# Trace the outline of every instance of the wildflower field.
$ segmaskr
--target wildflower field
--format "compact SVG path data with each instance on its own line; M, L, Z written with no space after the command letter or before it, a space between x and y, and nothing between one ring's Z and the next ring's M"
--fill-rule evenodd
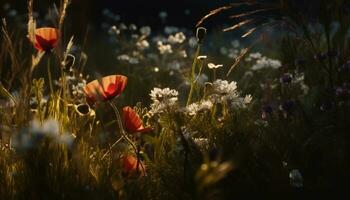
M117 14L108 9L103 11L97 38L86 37L85 32L75 32L70 22L75 11L68 0L53 1L45 4L46 13L36 12L39 0L22 1L25 13L20 12L10 3L0 3L1 24L0 47L0 200L26 199L248 199L255 197L266 199L310 199L325 192L337 194L349 188L350 164L350 2L346 0L303 0L237 1L209 10L187 29L166 23L168 13L160 10L159 17L160 27L127 23Z

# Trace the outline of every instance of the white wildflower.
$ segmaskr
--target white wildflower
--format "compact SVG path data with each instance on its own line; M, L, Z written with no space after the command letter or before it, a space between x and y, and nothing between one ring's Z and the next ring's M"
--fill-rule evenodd
M145 36L149 36L151 33L151 28L148 26L144 26L140 28L140 33Z
M238 48L240 46L240 42L237 40L233 40L231 43L234 48Z
M129 61L130 60L130 56L126 54L121 54L123 55L119 55L117 58L118 60L123 61Z
M304 74L305 73L299 73L297 74L296 74L292 81L294 83L302 83L303 82L305 78L303 77L305 77Z
M177 71L181 69L181 65L180 62L179 62L176 60L173 61L169 63L168 64L168 68L173 70L177 70Z
M234 81L230 82L230 84L227 80L223 80L219 79L215 81L214 80L213 87L215 92L219 94L225 94L236 93L237 91L236 92L237 87L237 83Z
M210 110L213 106L213 104L212 102L208 100L204 100L204 101L193 103L189 105L186 107L186 111L185 111L188 115L193 116L197 114L198 113Z
M121 16L119 15L114 15L113 18L114 22L115 20L116 22L121 20Z
M221 47L220 49L220 53L223 55L227 55L228 53L228 51L226 47Z
M239 52L237 49L229 49L229 51L227 55L230 59L231 58L235 59L237 56L238 58Z
M152 42L156 43L157 45L159 42L166 43L167 42L167 38L162 35L159 35L151 38Z
M151 107L150 114L154 114L163 112L167 109L171 108L171 107L175 106L178 100L178 91L168 88L160 89L162 88L155 88L150 92L151 100L153 101L150 107Z
M136 44L137 48L140 50L144 50L148 48L150 47L148 46L150 46L148 41L146 40L140 40L142 41L138 41Z
M159 17L163 20L164 20L168 17L168 13L166 11L163 11L159 12Z
M55 136L59 135L59 124L57 120L52 119L48 119L43 122L43 124L42 124L37 120L35 120L31 121L30 126L30 132L34 134L51 136Z
M137 64L139 63L139 59L134 57L132 57L126 54L122 54L121 56L120 54L117 58L118 60L127 62L131 64Z
M158 54L154 53L150 53L146 54L146 57L152 60L158 60L159 58Z
M212 63L208 63L208 68L211 69L217 69L223 67L223 65L221 64L217 64L217 65Z
M207 57L206 55L200 55L196 58L201 61L202 61L208 58Z
M140 37L139 36L138 34L131 34L131 38L136 40Z
M244 102L245 104L249 104L252 100L252 96L249 94L244 97Z
M183 32L179 32L174 35L169 35L168 40L169 43L174 44L178 43L179 44L183 43L186 39L186 37Z
M131 64L139 64L139 59L134 57L130 57L129 62Z
M195 37L191 37L190 39L189 37L188 43L191 48L192 48L196 47L198 42L197 43L197 38Z
M244 61L245 60L247 62L251 62L252 60L252 58L250 57L245 57Z
M193 142L197 145L200 150L205 151L209 149L209 142L208 138L193 138Z
M179 53L180 57L185 58L187 58L187 54L186 50L181 50Z
M164 28L164 32L169 35L172 34L179 32L179 28L174 26L167 26Z
M137 31L137 26L134 24L130 24L129 26L129 30L135 31L136 29Z
M258 59L262 58L262 54L258 52L254 52L256 53L251 53L250 52L249 57L254 59Z
M163 42L159 41L158 42L158 49L160 52L160 54L169 54L173 52L172 50L172 46L168 44L163 44Z
M292 169L289 174L290 182L291 186L298 188L304 187L303 186L303 178L299 170L297 169Z
M28 131L24 133L14 134L13 138L12 139L12 145L13 147L18 149L23 150L35 147L42 139L50 139L57 143L66 145L71 146L73 143L74 138L67 134L60 134L60 130L59 123L57 120L53 119L47 119L42 123L37 120L34 120L30 122L28 129L30 131Z
M76 84L73 84L72 87L72 92L73 96L77 98L81 98L85 96L85 92L84 94L83 90L86 84L86 80L84 78L82 81Z
M75 137L71 134L63 134L59 135L56 139L59 144L63 144L69 147L71 147L73 144Z
M115 26L113 26L109 29L108 33L111 35L115 34L118 35L120 34L120 30Z
M269 64L273 69L277 69L280 68L282 66L280 61L279 60L275 60L271 59L269 60Z
M304 95L307 95L309 91L309 86L307 85L303 82L300 84L301 90L302 90Z
M204 85L205 83L206 82L207 82L209 78L208 77L206 74L203 73L198 76L196 74L197 78L198 79L196 79L198 84L200 85Z
M119 26L120 31L121 30L125 30L128 29L126 25L123 23L122 22Z
M244 97L240 97L238 92L237 89L237 83L233 81L229 82L226 80L217 79L212 85L213 90L211 95L209 95L209 99L214 103L222 103L228 105L232 108L246 108L249 103L251 102L252 98L250 95L248 95Z
M282 66L280 61L278 60L271 59L266 57L263 57L261 58L255 61L257 62L252 66L252 70L256 71L259 70L266 68L269 68L276 69Z

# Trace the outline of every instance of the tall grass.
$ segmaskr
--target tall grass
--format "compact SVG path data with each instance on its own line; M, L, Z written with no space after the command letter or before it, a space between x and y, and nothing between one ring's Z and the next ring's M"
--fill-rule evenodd
M349 16L343 10L346 6L346 1L322 2L319 7L320 11L309 15L288 1L280 1L274 5L250 2L229 5L214 10L199 21L200 26L218 13L231 11L243 5L243 13L235 12L230 18L238 21L224 31L237 30L252 25L243 31L242 38L252 38L244 48L233 41L230 49L218 40L212 40L211 34L197 34L194 48L188 48L185 43L188 39L179 33L170 33L167 37L154 37L155 43L151 42L152 36L133 27L119 26L112 27L111 40L116 42L117 64L124 64L113 74L123 74L129 77L126 89L121 95L111 100L94 104L83 90L87 83L84 67L84 52L74 53L75 37L65 35L65 22L70 1L62 1L53 18L55 26L59 31L59 41L57 47L49 52L35 52L30 41L35 41L36 20L33 16L33 0L28 1L28 17L27 32L23 33L9 30L5 20L2 24L0 59L0 133L0 199L218 199L247 198L256 195L267 198L292 199L312 192L345 189L349 175L349 102L350 92L349 83L348 42ZM135 97L143 100L132 107L145 125L153 128L150 133L128 133L121 108L135 101ZM260 29L273 26L281 26L286 29L268 34ZM126 156L136 157L136 166L127 162ZM103 76L94 74L99 83L103 84ZM150 99L145 99L144 93L148 94L151 87ZM206 66L210 63L218 68L212 69ZM171 66L172 61L178 61L176 67ZM215 53L215 44L221 53ZM172 88L162 88L168 83ZM212 64L222 62L224 66ZM331 10L339 10L336 15ZM260 47L262 52L255 52Z

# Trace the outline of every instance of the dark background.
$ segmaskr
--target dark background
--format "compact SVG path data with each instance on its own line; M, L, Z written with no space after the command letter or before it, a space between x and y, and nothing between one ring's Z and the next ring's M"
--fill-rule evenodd
M195 26L196 22L213 9L227 4L231 2L236 2L239 0L149 0L145 1L139 0L71 0L71 4L68 8L64 31L66 35L74 35L77 42L82 43L87 39L98 39L103 38L107 31L101 28L104 24L108 27L121 22L128 24L133 23L138 26L151 26L153 32L162 31L165 26L174 26L186 28L195 33ZM9 25L14 24L23 24L24 29L27 22L27 4L28 0L0 0L0 17L3 18L5 17ZM61 0L34 0L34 12L40 13L38 19L43 19L53 5L60 5ZM114 22L108 19L102 12L107 9L114 14L120 16L121 20L118 22ZM22 22L20 23L11 21L9 14L14 9ZM168 16L164 22L159 17L160 11L165 11ZM47 24L38 24L38 26L53 26L53 24ZM4 7L9 6L5 11ZM206 24L206 28L207 26L211 26L210 24Z
M164 11L168 13L167 24L177 26L190 27L194 26L195 22L210 11L212 9L236 0L229 1L231 0L150 0L146 1L136 0L128 0L124 1L118 0L71 0L72 4L69 8L68 14L72 17L73 23L76 27L85 28L88 24L97 27L104 19L102 14L103 10L107 8L116 14L120 15L123 22L130 23L135 23L139 25L150 25L154 28L160 27L159 12ZM6 17L6 13L3 9L3 5L7 3L20 14L25 14L27 10L27 0L0 0L1 7L0 12L0 17ZM57 6L61 2L58 0L34 0L34 10L43 16L47 12L47 8L52 6L55 2Z

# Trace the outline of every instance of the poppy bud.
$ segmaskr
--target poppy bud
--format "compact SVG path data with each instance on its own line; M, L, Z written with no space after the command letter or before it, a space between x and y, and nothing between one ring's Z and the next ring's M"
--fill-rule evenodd
M68 54L65 60L61 62L63 63L62 64L63 66L65 71L67 72L71 71L73 66L74 66L75 62L75 56L71 55L73 54Z
M203 27L198 27L196 31L196 37L199 44L201 44L206 34L207 29Z
M80 104L75 107L77 112L80 114L84 115L89 113L90 109L90 107L86 104Z

